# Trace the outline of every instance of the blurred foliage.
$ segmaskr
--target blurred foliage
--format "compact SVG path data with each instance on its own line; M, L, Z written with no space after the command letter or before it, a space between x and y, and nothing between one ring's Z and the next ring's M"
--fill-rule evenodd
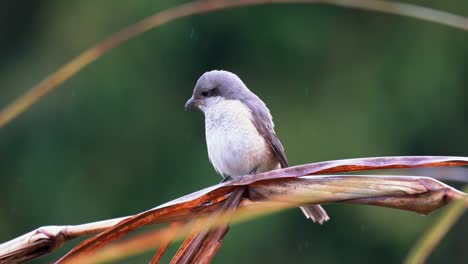
M43 225L81 223L136 213L220 181L207 158L202 113L183 111L184 101L190 97L195 81L205 70L224 69L235 72L267 103L275 118L278 134L284 145L291 164L343 158L394 155L467 155L468 107L468 33L443 26L407 18L320 5L273 5L230 10L182 19L147 33L112 51L88 67L0 131L0 241L4 241ZM311 224L295 209L232 227L214 263L308 263L312 261L319 263L399 263L433 219L433 215L426 217L390 209L345 205L326 206L333 220L323 226ZM95 1L83 0L57 1L7 0L0 3L0 106L4 106L77 54L110 34L146 16L183 1ZM455 226L430 258L429 263L461 263L468 258L465 248L468 223L465 215ZM457 1L425 1L424 4L468 16L468 3ZM149 259L152 253L127 260L121 263L140 263ZM37 260L32 263L46 263L64 253L64 249L57 254Z

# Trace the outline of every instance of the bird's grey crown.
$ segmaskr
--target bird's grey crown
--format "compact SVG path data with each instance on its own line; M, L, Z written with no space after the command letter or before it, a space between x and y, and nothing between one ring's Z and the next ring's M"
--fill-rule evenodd
M243 101L251 99L255 99L260 100L256 95L251 92L239 77L235 74L231 72L222 70L214 70L205 73L199 78L195 86L194 92L193 94L194 98L201 99L205 97L216 96L220 96L226 99L233 100L238 100Z

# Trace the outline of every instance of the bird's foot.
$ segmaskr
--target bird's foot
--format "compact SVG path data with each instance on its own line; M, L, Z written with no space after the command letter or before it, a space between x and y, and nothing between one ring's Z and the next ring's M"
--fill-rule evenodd
M258 168L256 167L251 171L250 171L248 175L258 174L257 173Z
M232 177L228 176L224 176L223 180L219 183L224 183L232 180Z

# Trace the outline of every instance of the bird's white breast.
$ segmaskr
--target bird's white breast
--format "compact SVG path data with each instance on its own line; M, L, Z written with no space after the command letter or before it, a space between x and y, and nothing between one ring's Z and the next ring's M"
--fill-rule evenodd
M221 175L234 177L245 175L254 172L260 172L273 169L277 166L277 162L271 160L271 151L264 138L259 133L252 122L252 115L248 108L239 100L226 100L220 97L214 97L208 99L202 110L205 114L206 138L209 158L214 167Z

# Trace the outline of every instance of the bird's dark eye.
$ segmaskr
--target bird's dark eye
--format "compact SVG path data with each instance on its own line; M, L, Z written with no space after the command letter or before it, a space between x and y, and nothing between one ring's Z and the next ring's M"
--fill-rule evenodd
M209 97L216 96L218 94L218 90L217 88L213 88L209 90L202 91L201 94L204 97Z

